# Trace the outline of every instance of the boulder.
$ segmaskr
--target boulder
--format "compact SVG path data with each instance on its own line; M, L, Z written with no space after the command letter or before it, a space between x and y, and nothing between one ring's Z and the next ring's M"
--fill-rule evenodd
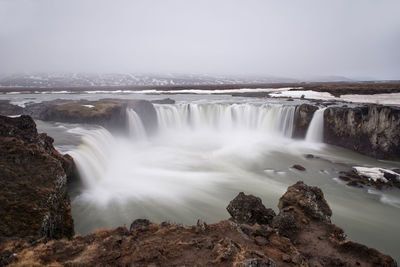
M312 219L330 223L330 219L332 212L328 204L324 198L323 192L320 188L316 187L312 187L307 185L300 181L295 184L289 187L285 194L281 197L278 206L281 211L286 209L290 207L292 208L296 208L303 212L306 216Z
M62 155L53 148L53 139L45 134L38 134L34 122L31 117L23 115L17 118L12 118L0 116L0 218L0 237L30 237L47 239L69 237L73 236L73 220L71 214L71 208L67 191L67 180L72 175L73 161L71 157Z
M148 226L150 225L150 221L146 219L138 219L134 220L130 226L130 231L131 231L136 228L139 227L143 227Z
M262 203L261 199L252 195L246 195L241 191L229 204L227 207L227 210L232 217L232 220L238 223L244 223L252 225L256 223L261 224L270 224L276 213L271 209L267 209Z
M298 164L296 164L291 167L291 168L301 171L305 171L306 169L306 168Z

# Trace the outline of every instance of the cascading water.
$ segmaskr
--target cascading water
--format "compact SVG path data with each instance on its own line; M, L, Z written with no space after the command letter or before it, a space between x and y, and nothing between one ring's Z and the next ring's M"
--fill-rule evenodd
M132 109L129 108L126 110L127 114L127 122L129 131L129 135L135 139L139 140L143 140L146 139L146 132L143 124L138 114Z
M306 134L306 141L310 142L321 143L323 142L323 137L324 117L324 112L326 108L321 108L317 110L316 110L314 114Z
M221 191L231 190L235 192L245 190L246 186L269 191L270 196L278 198L278 194L282 191L276 182L270 181L268 189L261 186L265 161L273 151L281 151L282 147L292 142L293 121L295 106L248 104L192 104L156 105L159 133L146 138L146 131L140 118L134 110L127 109L128 136L114 136L103 128L87 131L75 128L74 133L83 136L81 145L71 153L75 160L83 182L83 187L73 200L74 212L85 214L90 207L93 218L89 216L86 221L90 221L90 227L78 224L76 229L92 230L96 225L109 226L121 224L121 214L127 214L129 221L133 217L148 217L158 220L178 218L182 221L189 221L192 217L215 218L222 215L217 207L223 207L232 196L228 193L221 197ZM246 177L247 181L245 187L242 182L242 177ZM108 216L99 218L97 214L106 214ZM260 173L254 173L254 168L259 169ZM196 202L196 211L191 207Z
M244 130L252 130L269 133L273 133L287 137L291 137L293 130L294 114L295 106L271 105L237 104L178 104L176 105L155 105L157 114L160 131L173 128L174 129L191 129L195 130L204 129L209 129L221 131Z

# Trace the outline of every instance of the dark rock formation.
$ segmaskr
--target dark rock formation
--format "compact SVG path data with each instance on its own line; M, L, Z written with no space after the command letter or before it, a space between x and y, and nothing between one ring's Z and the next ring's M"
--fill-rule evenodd
M398 266L392 258L366 246L349 241L345 241L345 235L342 229L331 223L330 219L332 212L324 197L320 188L306 185L302 182L298 182L294 185L289 187L287 191L281 198L278 205L280 212L274 219L273 226L278 230L279 234L288 237L298 250L300 254L306 261L309 266Z
M254 218L245 214L258 214L266 209L258 198L241 193L228 205L228 210L234 210L233 217L239 214L240 221L224 221L204 227L203 223L187 227L165 223L159 225L150 223L146 220L135 220L131 231L122 226L114 230L100 230L84 237L78 235L69 240L64 239L45 243L33 244L23 240L14 240L0 245L0 263L16 266L40 266L44 265L55 266L158 266L313 266L396 266L395 262L390 256L384 255L375 250L354 242L344 241L345 235L340 228L330 223L331 210L326 202L320 189L299 182L289 188L279 201L280 213L273 218L272 228L269 219L257 221L252 219L253 225L247 224L249 218ZM245 209L239 207L231 208L241 204Z
M291 168L301 171L305 171L306 169L306 168L298 164L296 164L291 167Z
M372 177L358 173L356 169L354 169L344 172L340 172L339 178L343 181L347 182L347 185L357 187L370 186L374 187L378 189L394 187L400 188L400 175L393 171L383 169L379 168L375 168L382 173L382 179L373 179Z
M232 216L232 220L238 223L244 223L252 225L256 223L261 224L271 224L272 220L276 213L271 209L267 209L262 203L261 199L252 195L246 195L242 192L240 192L239 195L234 198L228 205L227 210L230 214Z
M146 219L138 219L134 220L130 226L130 229L131 231L138 227L142 227L150 225L150 221Z
M127 129L127 122L126 109L131 108L139 115L148 134L153 133L157 128L157 116L154 107L149 101L143 100L102 99L98 101L93 101L81 100L77 101L67 100L58 100L31 104L27 106L24 112L32 117L45 121L52 121L74 123L79 123L96 124L111 130L123 130Z
M330 216L333 214L328 204L324 198L323 192L320 188L316 187L311 187L307 185L302 182L299 182L294 185L288 188L286 192L280 199L278 206L280 210L284 210L289 207L294 206L298 207L307 217L325 222L330 223Z
M11 118L0 116L0 232L0 238L13 237L28 237L49 239L54 238L71 237L73 233L73 222L70 212L70 205L66 186L68 178L73 175L73 161L71 157L59 154L52 145L53 139L45 134L38 134L34 122L30 116L23 116L16 118Z
M23 108L19 106L11 104L9 100L0 100L0 114L3 115L19 115L23 113Z
M165 98L165 99L154 100L150 101L151 103L156 104L175 104L175 100L169 98Z
M400 108L387 106L373 105L367 105L352 108L338 107L333 107L327 108L324 113L324 141L329 144L340 146L372 157L386 159L400 159Z
M309 125L312 119L314 113L318 108L319 107L313 105L307 104L302 104L298 106L297 106L295 111L294 122L293 138L305 138L307 131Z

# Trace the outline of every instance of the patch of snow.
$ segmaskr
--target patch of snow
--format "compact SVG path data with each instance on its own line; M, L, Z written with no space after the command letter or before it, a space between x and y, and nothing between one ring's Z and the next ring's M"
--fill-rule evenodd
M81 105L88 108L94 108L96 106L92 105Z
M8 117L12 118L16 118L21 116L21 114L17 115L5 115Z
M231 89L219 90L221 89L213 90L188 89L172 90L156 90L152 89L146 90L135 90L137 91L129 90L124 90L106 91L102 90L92 91L85 91L85 93L93 94L100 93L121 93L144 94L205 94L203 95L210 94L220 94L243 93L266 92L271 92L288 91L294 88L257 88L253 89L249 88L243 88L241 89Z
M275 97L287 97L300 98L303 94L305 99L312 99L331 100L335 100L339 99L335 97L334 96L327 92L318 92L310 90L301 90L299 91L284 91L276 93L271 93L270 96Z
M6 92L5 94L9 95L16 94L21 94L21 92Z
M382 94L362 95L341 95L340 100L343 100L347 102L366 103L371 103L387 105L400 105L400 93L385 93L387 94Z
M385 169L376 167L371 168L367 167L354 167L354 168L358 174L363 176L368 177L369 180L374 180L372 181L377 182L378 180L382 182L387 183L388 181L384 176L385 173L388 173L394 175L399 178L399 174L390 170Z
M400 93L373 94L371 95L361 95L357 94L341 95L340 97L336 97L331 94L327 92L320 92L309 90L291 91L283 91L269 94L272 97L285 97L300 98L303 94L305 99L331 100L335 100L348 102L363 103L370 103L388 105L400 105Z

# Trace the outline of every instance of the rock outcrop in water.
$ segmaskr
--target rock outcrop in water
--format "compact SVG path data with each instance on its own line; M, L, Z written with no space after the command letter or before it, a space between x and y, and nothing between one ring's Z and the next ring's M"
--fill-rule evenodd
M372 157L386 159L400 159L400 108L387 106L375 105L366 105L357 107L330 107L325 110L324 115L324 141L329 144L337 145Z
M26 237L50 239L54 238L71 237L73 233L73 220L70 212L71 208L66 186L67 180L74 175L73 159L69 155L64 156L55 150L52 144L54 140L45 134L38 134L35 123L30 116L23 116L16 118L0 116L0 240L9 237Z
M133 109L139 116L143 122L145 128L148 133L153 133L157 127L157 116L154 107L149 101L142 100L101 99L103 100L93 101L81 100L77 101L67 100L59 100L33 104L28 105L24 110L24 113L30 115L36 119L47 121L52 121L74 123L83 123L100 125L111 130L127 129L127 121L126 112L127 108Z
M0 100L0 114L5 115L11 116L14 115L19 115L23 113L23 108L19 106L11 104L9 100Z
M0 244L2 264L10 264L10 266L40 266L44 265L55 266L211 266L396 266L395 261L389 256L380 253L376 250L350 241L346 241L342 229L330 223L331 211L320 189L299 182L289 188L281 198L279 204L279 215L275 214L263 206L259 198L241 193L227 206L233 219L209 225L200 222L195 226L186 227L167 223L155 224L145 220L135 220L129 230L123 226L113 230L100 230L83 237L78 235L69 240L65 239L52 241L45 243L34 243L23 240L15 240ZM257 214L257 216L248 216L248 214Z

